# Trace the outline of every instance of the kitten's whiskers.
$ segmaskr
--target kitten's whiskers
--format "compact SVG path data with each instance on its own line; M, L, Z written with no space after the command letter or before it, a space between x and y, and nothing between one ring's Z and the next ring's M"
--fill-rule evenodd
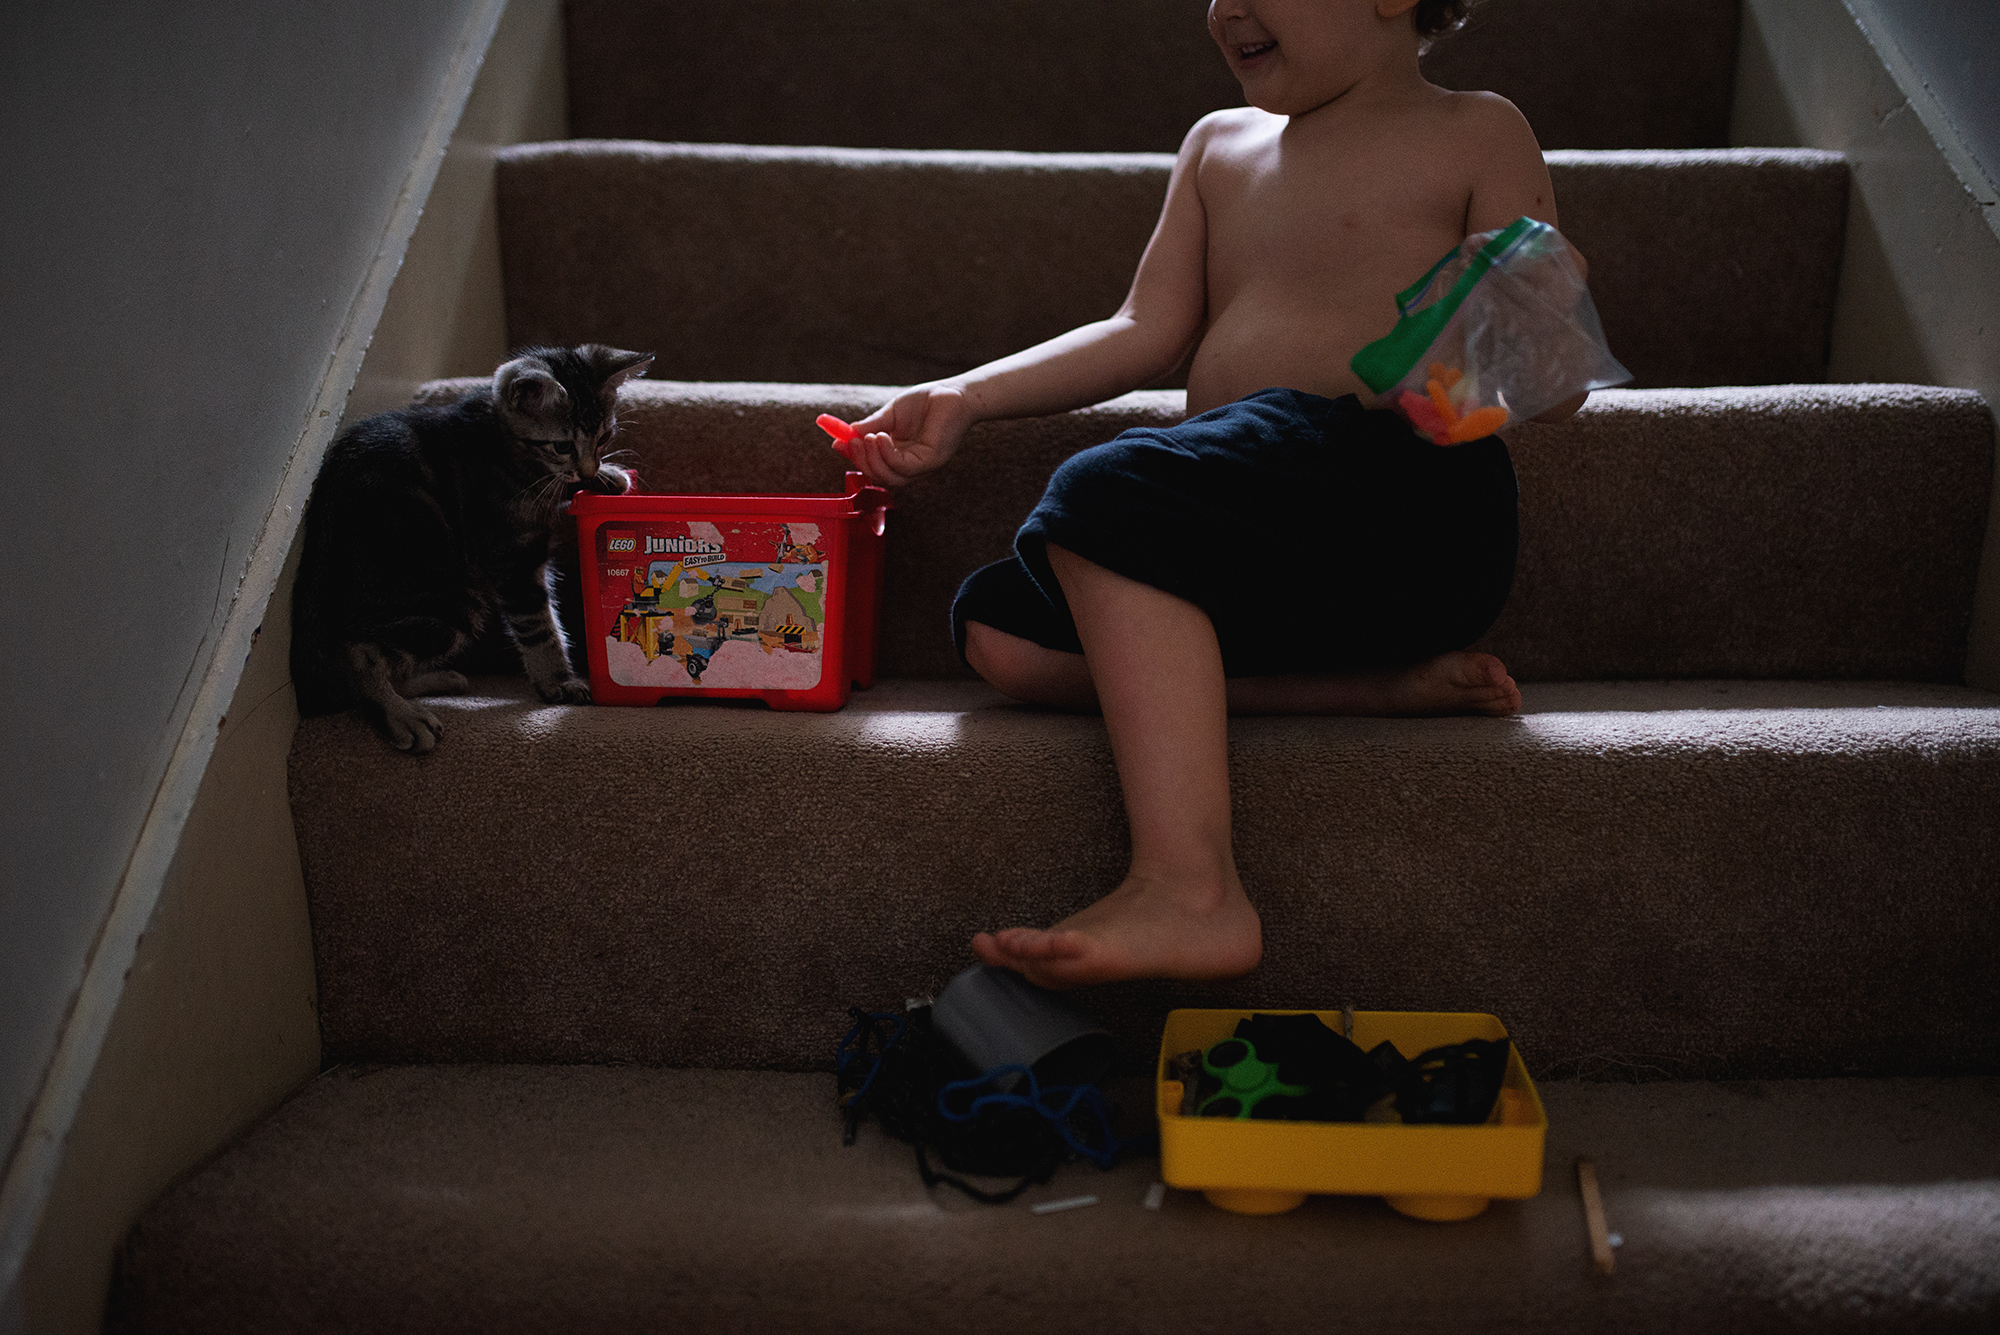
M559 510L565 495L561 487L566 478L559 474L547 474L523 487L516 495L515 504L522 513L539 517L545 520L552 520Z

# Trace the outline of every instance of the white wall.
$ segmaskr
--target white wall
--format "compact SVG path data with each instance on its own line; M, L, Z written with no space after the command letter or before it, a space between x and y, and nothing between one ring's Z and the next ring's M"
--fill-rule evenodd
M1852 171L1846 237L1831 334L1829 378L1844 381L1904 381L1971 388L2000 406L2000 238L1994 230L1993 186L1973 167L1966 139L1936 95L1949 81L1916 57L1953 49L1950 33L1974 43L1974 69L2000 70L2000 7L1991 0L1745 0L1731 142L1752 145L1802 145L1845 153ZM1995 486L1970 631L1965 680L1973 685L2000 690L2000 485ZM1967 128L1981 124L1974 102L1956 103ZM1901 46L1894 35L1898 23L1906 36L1922 30L1924 45ZM1925 27L1924 17L1960 24Z
M228 695L242 664L215 663L221 645L242 654L231 609L295 450L317 448L342 336L391 237L391 225L482 0L345 0L337 6L276 5L240 0L168 5L68 0L10 9L0 61L0 443L0 627L0 1039L0 1147L11 1161L119 884L129 869L203 682Z
M423 382L444 377L490 375L508 353L495 175L497 150L519 143L568 137L563 0L510 0L449 145L345 408L344 422L407 405Z
M113 1250L132 1222L169 1185L253 1125L318 1069L319 1049L309 923L287 796L286 759L297 718L287 672L289 573L262 584L253 572L245 598L269 588L270 600L231 696L198 707L189 731L215 735L182 827L164 831L172 850L149 915L141 918L148 888L136 862L126 880L31 1126L37 1152L20 1154L0 1196L0 1288L29 1225L34 1229L14 1292L0 1302L0 1334L85 1335L100 1328ZM364 360L353 345L335 351L319 405L339 414L341 376L356 376L344 410L350 416L406 400L417 380L493 367L505 338L493 172L497 146L564 133L561 0L510 0L502 18L493 0L482 0L465 31L459 65L426 114L431 130L405 176L344 340L371 337ZM264 539L273 564L294 537L282 495ZM292 463L306 468L331 426L320 421ZM145 929L128 955L118 954L119 926L137 918ZM492 38L474 82L471 69L487 32ZM161 812L157 802L147 830L173 825ZM78 1041L103 1018L101 1044ZM258 616L246 603L234 614L238 622ZM384 287L380 321L367 328ZM175 766L189 762L185 738Z

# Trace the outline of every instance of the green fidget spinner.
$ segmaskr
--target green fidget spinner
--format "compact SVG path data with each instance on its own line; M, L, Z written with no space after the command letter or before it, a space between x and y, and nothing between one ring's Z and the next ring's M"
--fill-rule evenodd
M1232 1038L1211 1046L1203 1055L1202 1066L1207 1074L1220 1082L1221 1089L1199 1101L1197 1116L1247 1119L1264 1099L1275 1096L1304 1096L1308 1091L1305 1087L1282 1083L1279 1079L1277 1065L1260 1060L1253 1045L1244 1039Z

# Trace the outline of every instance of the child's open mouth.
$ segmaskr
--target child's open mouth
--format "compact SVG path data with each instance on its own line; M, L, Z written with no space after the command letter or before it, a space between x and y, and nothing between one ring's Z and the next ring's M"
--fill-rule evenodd
M1239 44L1237 48L1239 60L1248 63L1275 49L1277 45L1276 41L1267 41Z

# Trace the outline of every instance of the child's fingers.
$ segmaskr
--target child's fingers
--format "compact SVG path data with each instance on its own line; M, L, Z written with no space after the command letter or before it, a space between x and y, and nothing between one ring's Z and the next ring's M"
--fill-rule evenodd
M887 485L887 480L881 457L883 452L880 442L880 433L870 433L863 435L858 435L846 444L844 452L853 465L865 473L872 482Z
M897 401L893 399L866 416L855 420L847 425L858 435L888 430L893 426Z
M883 404L865 418L854 418L854 422L848 422L848 428L858 436L863 436L869 432L880 432L888 422L890 408L894 408L894 404Z
M872 432L857 436L850 446L852 452L848 457L873 481L886 486L901 486L916 476L903 459L892 438L887 432Z
M873 454L868 446L866 436L857 436L846 442L835 442L832 448L846 459L850 467L861 471L873 482L880 482L879 471L874 461Z

